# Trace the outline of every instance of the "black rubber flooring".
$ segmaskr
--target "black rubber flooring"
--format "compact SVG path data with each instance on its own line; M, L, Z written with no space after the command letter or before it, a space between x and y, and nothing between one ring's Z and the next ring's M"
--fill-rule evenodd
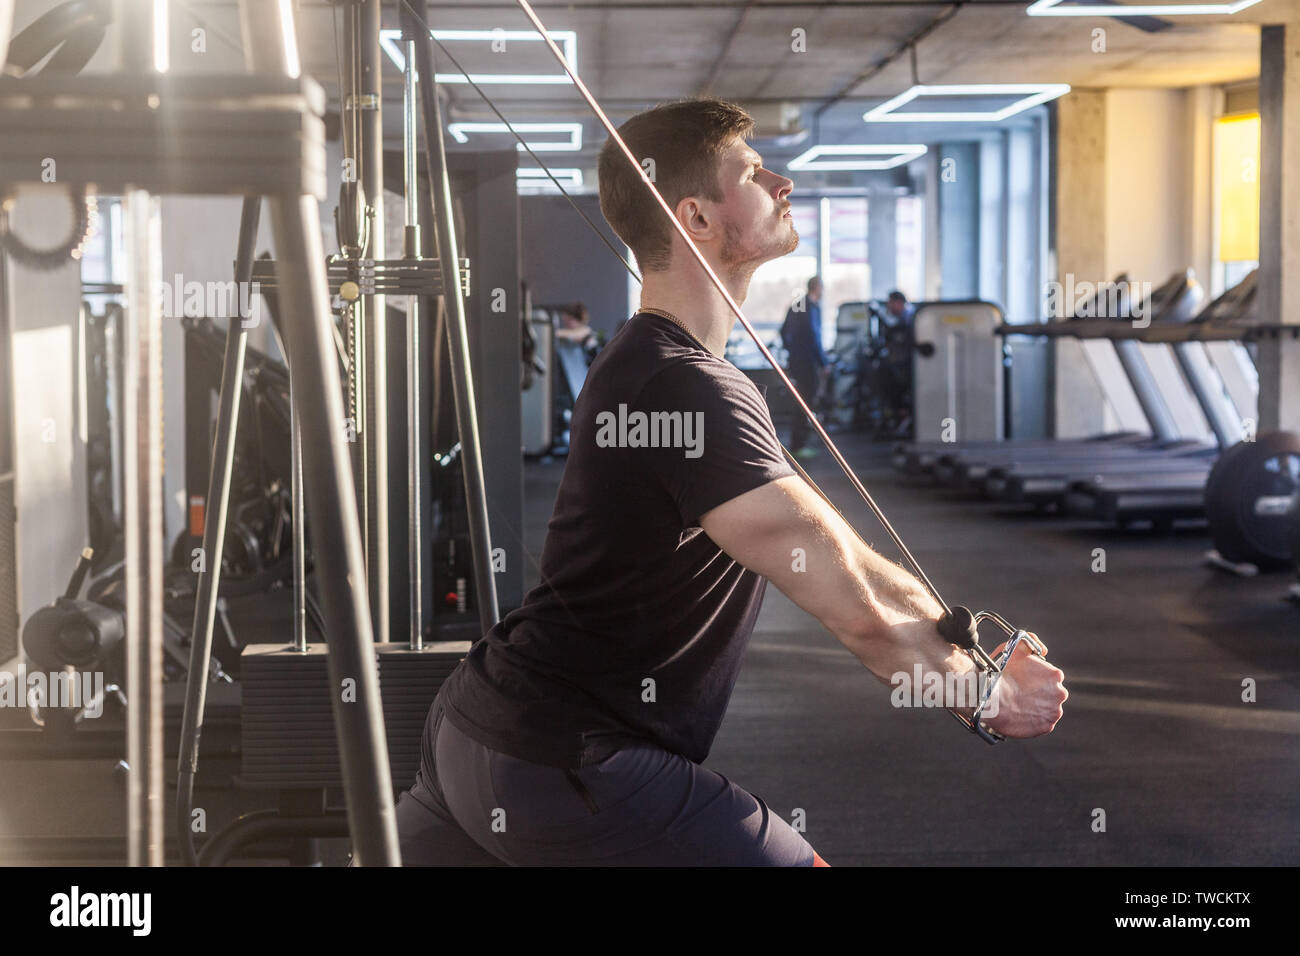
M993 610L1043 637L1071 692L1063 719L1049 737L989 745L969 734L946 712L892 708L887 686L879 682L817 622L774 588L769 588L743 671L707 765L760 796L786 820L802 819L808 840L831 865L1294 865L1300 854L1300 609L1281 600L1294 576L1281 573L1240 580L1202 566L1209 537L1193 528L1158 537L1019 512L952 497L893 472L885 448L844 434L836 440L948 602ZM887 539L828 454L805 466L869 543L895 558ZM563 462L526 468L529 552L538 557ZM1255 682L1256 703L1242 702L1243 680ZM1097 548L1105 551L1105 573L1092 572Z
M1293 578L1284 574L1237 580L1201 565L1208 538L1194 529L1163 536L1113 530L956 499L892 472L885 447L842 434L839 443L949 602L993 609L1043 637L1066 676L1071 697L1056 731L1048 737L989 746L967 733L947 713L890 707L888 691L815 621L771 587L727 715L707 764L763 798L776 814L802 822L808 840L831 865L1194 865L1295 864L1300 851L1300 609L1280 599ZM124 832L125 794L113 747L107 753L57 761L8 757L0 774L0 862L112 863ZM274 799L229 786L230 774L238 772L237 725L218 720L221 694L213 696L200 773L200 798L216 826ZM563 465L559 460L529 463L525 470L527 586L531 587ZM869 542L889 553L886 538L825 454L807 467ZM321 840L321 860L329 866L345 860L347 840ZM56 834L96 837L85 846L23 841ZM1241 701L1246 678L1256 683L1256 703ZM1091 571L1097 548L1105 550L1106 573ZM166 807L170 832L173 766L169 761Z

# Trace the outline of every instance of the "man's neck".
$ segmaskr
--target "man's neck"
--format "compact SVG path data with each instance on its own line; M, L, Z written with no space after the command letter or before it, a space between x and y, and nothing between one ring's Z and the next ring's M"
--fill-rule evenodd
M713 354L723 358L727 341L736 321L734 313L697 262L693 258L666 271L645 273L641 293L640 307L658 309L672 314ZM715 267L715 271L736 303L743 306L753 271L752 266L734 274L724 274Z

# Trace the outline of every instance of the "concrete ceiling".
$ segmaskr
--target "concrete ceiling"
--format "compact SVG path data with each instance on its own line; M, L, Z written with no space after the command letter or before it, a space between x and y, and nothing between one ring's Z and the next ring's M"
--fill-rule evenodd
M1163 28L1153 33L1112 17L1028 17L1028 0L968 0L962 4L896 0L572 0L536 0L535 9L548 28L576 31L578 72L615 122L656 102L691 95L713 95L741 102L755 110L788 103L812 135L798 146L774 152L786 160L813 143L931 142L979 138L992 131L986 123L865 124L862 113L912 86L912 68L906 46L915 39L917 76L923 84L1064 82L1078 88L1175 87L1248 81L1258 75L1259 23L1300 21L1300 0L1264 0L1234 16L1166 16ZM584 125L582 154L550 153L558 165L591 165L604 134L571 85L492 85L483 88L511 121L581 121ZM192 27L205 25L225 57L185 58L174 52L173 69L229 69L241 62L236 0L171 0L174 51L186 48ZM303 68L321 82L337 105L338 77L334 21L343 22L338 5L324 0L299 0ZM529 29L528 22L513 0L443 0L429 7L428 20L435 29ZM506 52L492 52L486 41L447 43L469 72L559 72L540 42L508 41ZM449 120L495 120L477 94L464 85L444 85ZM20 27L54 4L54 0L18 0L16 23ZM400 98L400 73L385 59L385 100ZM511 148L509 135L476 137L467 148ZM400 141L400 110L386 110L386 132L395 147ZM397 4L385 2L384 26L397 27ZM804 30L806 52L792 50L792 30ZM449 61L439 53L439 70L452 71ZM1205 0L1162 0L1171 4Z
M973 0L960 4L889 0L746 2L734 0L580 0L570 4L541 0L535 7L546 27L577 32L579 73L615 122L656 102L689 95L714 95L748 104L795 103L822 142L910 142L976 138L990 131L984 124L864 124L861 113L910 87L913 71L905 47L917 35L917 75L922 83L1067 83L1075 87L1177 87L1246 81L1258 75L1259 23L1300 17L1300 0L1265 0L1235 16L1166 17L1164 28L1152 33L1111 17L1028 17L1028 0ZM587 162L605 137L571 85L493 85L484 88L509 120L583 121ZM431 5L428 20L435 29L528 30L528 20L510 0L452 0ZM508 42L504 54L481 41L447 45L468 71L558 72L558 67L538 42ZM302 4L302 37L306 67L333 88L333 5L316 0ZM447 86L450 119L495 120L471 87ZM806 52L792 51L792 30L804 30ZM387 95L399 95L398 73L389 69ZM476 142L510 148L509 134ZM396 25L396 5L385 13L385 25ZM440 70L453 70L439 53Z

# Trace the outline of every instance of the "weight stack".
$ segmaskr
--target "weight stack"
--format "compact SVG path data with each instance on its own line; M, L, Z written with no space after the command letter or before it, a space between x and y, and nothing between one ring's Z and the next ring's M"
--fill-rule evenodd
M305 653L280 644L247 645L241 656L242 714L241 724L242 782L249 786L282 788L337 787L343 784L330 696L341 691L330 685L326 644L311 645ZM441 685L469 651L470 641L433 641L417 652L404 643L376 644L380 692L394 790L404 790L412 785L419 767L421 738L427 713Z

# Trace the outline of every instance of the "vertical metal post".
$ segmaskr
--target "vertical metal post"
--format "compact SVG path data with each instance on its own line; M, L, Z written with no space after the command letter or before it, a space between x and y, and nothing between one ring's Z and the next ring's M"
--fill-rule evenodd
M388 322L384 296L363 296L359 306L364 317L366 372L367 430L365 439L367 514L365 533L369 593L376 641L387 642L390 638L389 572L389 514L387 330ZM359 153L362 191L373 211L366 259L385 259L384 159L382 112L382 66L385 58L380 46L381 0L361 0L359 7L359 28L356 40L357 70L361 112Z
M327 642L331 695L355 862L359 865L400 865L392 786L378 682L378 673L364 571L365 566L353 477L345 444L342 390L333 341L318 204L314 196L268 198L279 265L278 276L286 353L295 374L301 429L312 438L301 443L307 513L311 521ZM296 74L298 69L296 35L289 1L239 0L244 41L254 71Z
M192 810L193 785L196 774L221 573L233 461L242 392L247 331L241 315L229 318L205 510L202 549L203 561L197 583L185 707L182 720L179 755L177 834L183 855L189 865L198 865L189 818ZM237 303L246 301L243 290L250 288L261 203L260 197L245 197L242 208L235 271Z
M130 866L162 866L163 858L162 583L162 478L161 313L157 299L161 270L161 227L157 200L144 190L129 190L126 195L126 245L132 256L125 283L128 309L125 325L124 512L126 610L127 749L128 861Z
M421 314L419 296L409 296L407 302L407 383L408 527L410 615L410 648L417 651L423 647L423 618L422 557L424 537L421 515L422 459L422 419L420 330ZM405 210L404 257L420 258L419 193L417 158L417 73L415 65L415 43L407 40L403 95L403 155Z
M306 581L305 577L306 541L305 530L306 514L302 465L302 428L298 408L298 397L291 363L289 367L291 447L291 498L293 566L293 649L304 653L308 650L306 630Z
M158 201L145 190L129 189L124 196L126 245L131 259L125 283L128 307L124 338L124 514L126 609L127 746L128 862L131 866L162 866L164 859L163 800L162 639L162 575L163 571L161 311L157 300L161 273L161 227ZM145 73L167 70L166 3L134 3L116 0L120 65L122 71Z
M459 253L455 232L451 192L434 67L432 36L421 27L414 26L418 74L424 78L419 87L422 106L433 219L444 285L443 300L447 303L449 315L448 327L451 367L459 433L474 570L476 601L484 634L499 621L496 587L492 564L490 533L469 346L465 305L460 282ZM412 19L403 3L403 16Z

